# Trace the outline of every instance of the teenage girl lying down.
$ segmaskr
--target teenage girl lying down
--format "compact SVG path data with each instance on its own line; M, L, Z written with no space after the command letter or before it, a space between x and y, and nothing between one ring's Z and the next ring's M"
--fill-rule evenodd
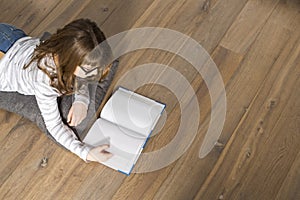
M21 30L9 24L0 23L0 91L17 92L26 95L34 95L42 115L48 131L55 139L58 142L85 161L90 161L103 162L110 158L112 154L104 150L110 146L104 145L97 147L92 147L80 142L74 132L66 125L63 122L60 115L57 102L57 96L74 94L75 98L68 115L68 122L70 126L77 126L86 116L89 103L89 96L84 82L92 80L99 81L109 71L110 63L107 63L111 56L111 50L108 45L101 45L101 49L98 45L106 39L103 33L95 23L87 19L80 19L72 22L60 29L47 40L40 42L39 38L35 38L28 36Z

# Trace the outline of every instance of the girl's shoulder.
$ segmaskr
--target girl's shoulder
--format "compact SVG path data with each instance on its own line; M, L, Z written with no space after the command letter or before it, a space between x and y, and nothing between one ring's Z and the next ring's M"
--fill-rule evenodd
M34 79L35 85L35 89L39 91L44 91L44 94L46 94L46 96L61 96L60 92L55 88L51 86L51 80L48 75L44 72L42 70L38 69L37 71L35 81Z
M29 46L36 47L39 43L40 45L40 39L38 38L33 37L29 36L24 36L26 37L23 37L17 40L12 47L14 46L19 47L24 47L22 46L31 47Z
M57 68L55 63L54 58L52 54L48 54L44 57L43 57L40 63L40 67L45 70L46 70L48 74L46 74L43 70L39 70L43 75L43 80L41 80L41 82L46 83L52 90L56 92L58 96L62 95L56 88L51 86L51 82L53 81L57 81L57 79L55 78L51 81L50 76L48 75L56 77L57 72L56 70Z

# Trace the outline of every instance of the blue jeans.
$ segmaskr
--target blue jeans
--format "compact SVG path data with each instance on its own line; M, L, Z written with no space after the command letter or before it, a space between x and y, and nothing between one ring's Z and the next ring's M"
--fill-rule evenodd
M4 53L6 53L13 44L19 39L23 37L27 36L24 31L13 26L8 24L2 23L0 23L0 51Z

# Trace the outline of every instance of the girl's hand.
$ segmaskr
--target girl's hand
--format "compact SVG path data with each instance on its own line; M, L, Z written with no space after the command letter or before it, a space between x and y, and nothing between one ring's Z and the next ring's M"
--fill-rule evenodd
M109 145L105 144L107 145L102 145L94 148L90 150L90 151L87 156L87 160L89 161L104 162L106 161L114 155L104 149L110 148L109 147Z
M73 103L71 108L68 114L67 121L68 122L70 126L76 126L81 123L83 119L87 116L87 107L84 103L78 102L74 102L76 103Z

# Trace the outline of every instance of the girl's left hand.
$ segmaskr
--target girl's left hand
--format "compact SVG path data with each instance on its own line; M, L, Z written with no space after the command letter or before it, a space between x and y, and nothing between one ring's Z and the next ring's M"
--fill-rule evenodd
M81 123L83 119L87 116L87 107L84 103L78 102L74 102L68 114L67 121L68 122L70 126L76 126Z

